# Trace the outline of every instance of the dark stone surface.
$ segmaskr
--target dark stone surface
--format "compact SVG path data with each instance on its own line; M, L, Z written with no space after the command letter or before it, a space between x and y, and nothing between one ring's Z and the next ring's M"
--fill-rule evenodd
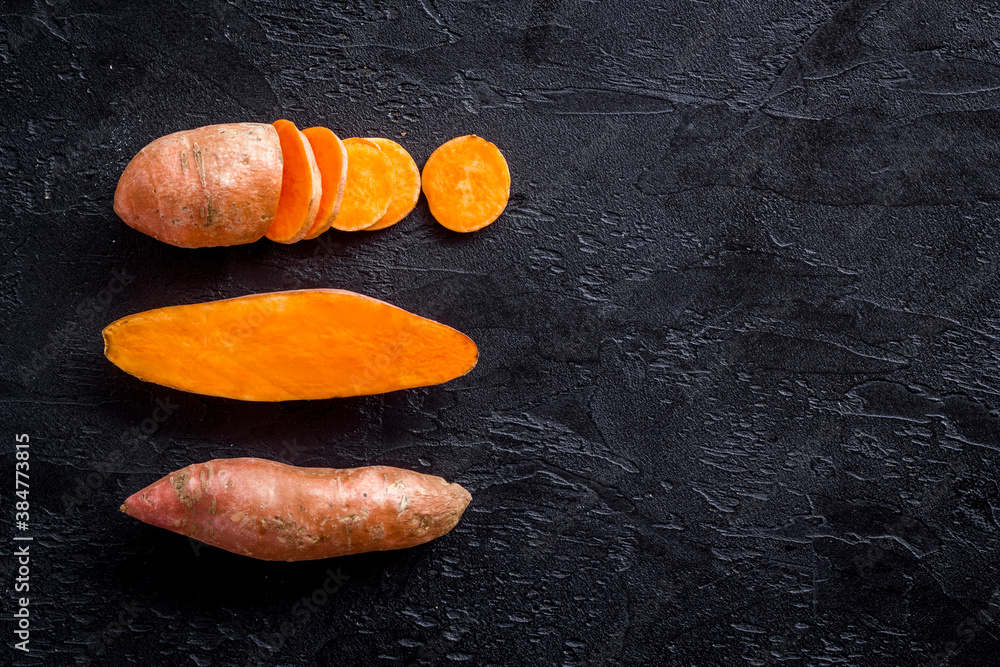
M997 316L1000 200L1000 14L995 3L968 1L505 2L428 0L395 3L179 2L136 3L43 0L6 4L0 23L0 253L4 490L12 490L14 434L31 436L31 654L14 654L8 620L3 650L20 664L335 665L365 664L990 665L1000 651L1000 476L1000 320ZM184 252L127 229L110 210L116 179L133 153L161 134L211 123L278 119L328 126L342 136L399 136L420 164L446 138L476 132L501 146L514 173L511 203L500 221L475 235L456 236L433 223L424 202L399 226L377 234L326 234L321 241ZM482 360L472 374L440 387L348 400L261 406L189 395L130 379L103 358L100 329L118 317L145 309L300 286L359 290L456 327L478 341ZM440 474L471 489L475 501L453 534L417 549L316 563L274 564L242 559L134 521L116 511L125 496L176 468L215 457L250 455L324 467L389 464ZM13 610L13 561L6 545L1 556L5 614ZM0 512L5 546L14 529L12 500Z

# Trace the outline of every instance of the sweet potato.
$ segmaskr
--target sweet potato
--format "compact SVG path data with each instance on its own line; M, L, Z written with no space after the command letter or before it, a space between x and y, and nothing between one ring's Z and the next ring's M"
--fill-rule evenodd
M321 174L309 141L289 120L277 120L273 124L279 136L284 163L280 198L274 220L266 235L270 240L282 243L292 243L302 239L311 229L320 207L322 192Z
M452 231L469 232L479 230L496 220L507 205L510 188L510 174L506 160L495 145L477 136L469 135L455 138L438 147L426 161L422 174L422 186L432 215L441 224Z
M422 544L446 534L457 524L472 497L463 487L438 477L396 468L377 466L350 469L304 468L256 458L233 458L195 464L168 475L126 499L120 509L131 517L237 554L270 561L303 561L353 554L406 548Z
M103 332L106 356L121 369L141 379L194 393L256 401L281 401L366 395L442 383L469 372L479 358L475 343L460 332L378 300L343 290L313 289L260 294L199 304L167 307L128 316L109 325Z
M282 153L278 135L271 125L251 123L235 123L209 126L175 133L159 138L142 149L129 163L119 180L114 199L114 210L125 223L137 230L172 245L187 248L222 246L253 242L261 238L274 221L282 185Z
M306 234L305 239L313 239L328 230L334 219L339 213L345 188L348 164L348 155L343 142L329 129L321 127L311 127L302 131L312 147L322 178L322 197L317 215L310 231Z
M343 140L348 152L348 175L341 210L332 223L333 228L343 231L357 231L371 226L386 214L396 188L394 169L389 157L374 143L367 139L357 138Z
M420 172L415 162L408 152L399 144L389 139L381 138L370 138L389 158L393 165L396 187L387 212L374 225L367 227L365 231L374 231L388 228L401 220L414 209L418 201L421 190Z

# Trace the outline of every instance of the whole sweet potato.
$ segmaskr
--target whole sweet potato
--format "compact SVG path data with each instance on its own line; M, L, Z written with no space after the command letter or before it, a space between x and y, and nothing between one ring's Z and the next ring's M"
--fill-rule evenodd
M120 509L135 518L235 553L263 560L297 561L412 547L444 535L456 525L472 497L463 487L435 476L389 467L375 466L350 469L304 468L256 458L215 459L189 466L163 478L128 498Z
M144 148L131 160L119 180L114 199L114 211L130 226L157 239L180 247L191 248L232 245L253 242L263 237L274 220L282 185L282 153L278 135L272 124L235 123L209 126L175 133L157 139Z

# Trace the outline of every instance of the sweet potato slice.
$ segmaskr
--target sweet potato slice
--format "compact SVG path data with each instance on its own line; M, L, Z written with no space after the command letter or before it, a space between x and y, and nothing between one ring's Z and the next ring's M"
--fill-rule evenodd
M422 544L448 533L458 522L471 499L469 492L459 485L435 476L392 467L374 466L346 469L297 467L257 458L218 459L188 466L157 481L126 499L120 509L134 518L229 551L257 559L277 561L303 561L367 552L406 548Z
M348 163L347 152L343 142L329 129L321 127L311 127L302 131L312 147L322 178L322 197L317 215L310 231L306 234L305 239L313 239L328 230L340 210L346 182Z
M459 331L366 296L341 290L315 289L260 294L199 304L168 307L131 315L109 325L103 332L106 356L121 369L146 381L201 394L255 401L281 401L366 395L442 383L467 373L475 366L478 356L475 343Z
M280 199L274 221L266 234L267 238L280 243L292 243L302 239L311 228L319 209L322 193L322 183L320 171L308 139L288 120L278 120L273 123L279 137L284 161Z
M387 211L396 188L394 168L390 159L373 141L361 138L350 138L343 141L348 152L348 173L341 210L332 223L333 228L343 231L357 231L374 225Z
M232 123L204 127L175 133L159 138L142 149L129 163L119 180L114 199L114 210L122 220L132 228L172 245L187 248L223 246L253 242L261 238L272 224L278 207L282 176L282 154L278 134L272 125L252 123Z
M474 135L455 138L438 147L426 161L422 174L422 185L432 215L441 224L452 231L469 232L479 230L496 220L506 207L510 189L510 174L505 158L494 144Z
M387 228L399 222L414 209L418 201L421 190L420 172L415 162L408 152L399 144L389 139L383 138L372 138L369 140L378 145L381 150L389 157L393 165L396 185L395 191L386 214L373 225L366 228L366 231L374 231Z

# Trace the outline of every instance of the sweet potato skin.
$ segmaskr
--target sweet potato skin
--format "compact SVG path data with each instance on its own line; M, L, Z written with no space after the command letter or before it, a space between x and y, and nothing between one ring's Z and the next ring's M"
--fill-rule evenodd
M277 133L271 125L254 123L217 124L160 137L142 149L129 163L119 180L114 199L114 210L125 223L137 230L172 245L187 248L223 246L254 242L262 237L273 222L281 189L282 155Z
M195 464L172 473L126 499L120 510L135 518L240 555L271 561L299 561L412 547L444 535L457 524L472 497L462 486L434 476L391 467L374 466L349 469L304 468L256 458L233 458Z
M199 304L166 307L126 316L104 329L105 356L123 370L144 380L200 394L255 401L302 400L367 395L443 383L469 372L479 359L475 342L454 329L370 297L343 290L307 289L253 295Z

